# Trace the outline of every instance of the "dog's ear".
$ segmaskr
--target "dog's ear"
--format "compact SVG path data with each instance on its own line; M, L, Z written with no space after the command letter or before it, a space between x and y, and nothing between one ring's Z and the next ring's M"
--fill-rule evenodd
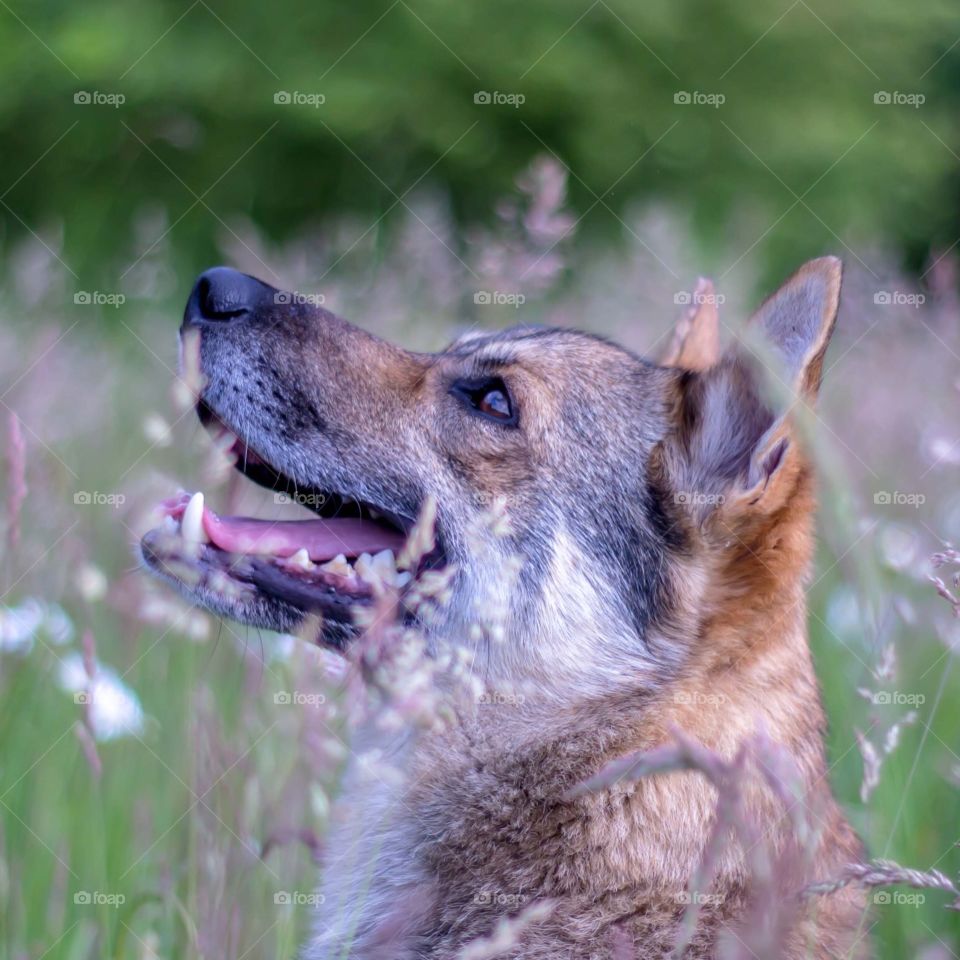
M792 479L801 467L796 420L800 410L814 402L820 385L824 358L838 311L842 267L838 259L829 257L808 262L760 307L748 326L745 335L732 345L716 365L687 381L682 402L681 470L676 482L690 504L701 504L700 518L718 511L732 520L742 509L760 506L767 512L777 508L789 493Z
M699 278L692 299L692 304L677 321L671 342L660 360L661 365L700 371L706 370L718 361L720 354L719 319L717 301L712 282L705 278Z

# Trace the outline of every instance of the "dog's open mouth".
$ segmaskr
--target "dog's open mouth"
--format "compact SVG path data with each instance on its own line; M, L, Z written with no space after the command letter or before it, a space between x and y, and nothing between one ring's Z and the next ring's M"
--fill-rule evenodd
M205 504L203 492L183 493L160 503L161 524L146 534L140 544L146 563L190 595L220 613L242 621L285 630L310 613L337 624L351 624L355 606L371 604L377 596L392 590L401 596L420 568L440 563L440 552L404 561L403 548L415 521L372 504L348 498L334 492L298 488L235 434L202 402L197 411L219 446L228 451L237 468L255 482L278 492L277 500L301 503L318 515L316 519L267 520L250 517L218 515Z

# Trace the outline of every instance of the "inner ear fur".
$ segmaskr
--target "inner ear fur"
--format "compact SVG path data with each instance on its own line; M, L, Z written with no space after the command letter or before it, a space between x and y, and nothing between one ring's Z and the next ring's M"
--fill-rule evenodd
M749 323L744 337L738 338L716 363L704 370L691 373L683 381L679 435L680 450L674 480L680 503L689 503L701 518L717 513L731 518L745 511L769 512L779 507L791 493L804 466L800 454L794 407L814 403L823 374L823 361L837 317L842 269L839 259L826 257L806 263L763 303Z

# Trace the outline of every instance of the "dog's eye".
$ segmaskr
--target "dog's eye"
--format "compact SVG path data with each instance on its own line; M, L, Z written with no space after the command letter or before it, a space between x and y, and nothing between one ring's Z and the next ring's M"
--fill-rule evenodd
M483 378L457 381L450 391L474 410L484 416L507 425L516 425L516 420L510 395L504 381L499 378Z

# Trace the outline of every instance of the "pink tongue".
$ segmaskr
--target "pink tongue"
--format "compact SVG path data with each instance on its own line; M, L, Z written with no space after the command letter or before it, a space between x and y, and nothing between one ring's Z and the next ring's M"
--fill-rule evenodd
M205 507L203 513L203 527L212 542L221 549L230 553L267 555L287 558L302 548L306 549L312 562L323 562L342 554L354 559L364 552L374 554L386 548L398 553L405 541L404 535L371 521L356 519L326 519L291 521L276 521L239 517L221 517ZM183 516L183 498L179 501L168 501L170 515Z
M342 554L352 559L363 553L374 554L387 548L399 553L405 539L399 532L391 531L371 521L356 519L326 519L295 521L272 521L238 517L220 517L205 509L203 520L204 529L213 543L224 551L241 554L264 554L280 557L289 557L302 548L306 549L312 562L324 562Z

